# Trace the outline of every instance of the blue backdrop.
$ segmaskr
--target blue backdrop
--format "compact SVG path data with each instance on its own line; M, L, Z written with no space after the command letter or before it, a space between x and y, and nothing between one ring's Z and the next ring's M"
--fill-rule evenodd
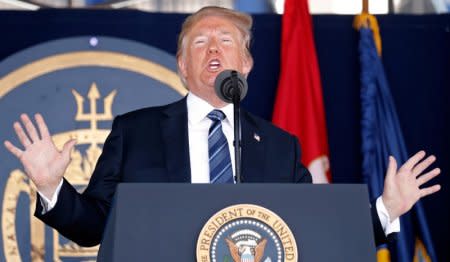
M447 246L450 241L450 209L448 205L450 198L450 180L448 172L450 165L450 15L433 15L429 16L378 16L383 43L383 62L396 106L408 151L412 153L422 149L435 154L438 158L437 163L443 171L441 176L435 180L443 185L442 192L427 198L423 202L427 214L436 251L440 261L450 261L450 251ZM361 170L360 108L359 91L358 33L352 28L353 16L313 16L315 36L323 86L330 150L331 170L334 183L358 183L362 181ZM21 50L46 41L75 36L110 36L137 41L175 54L177 37L185 15L167 14L153 14L134 11L78 10L44 10L36 12L26 12L8 11L0 12L0 33L2 41L0 47L0 60ZM279 70L279 60L281 17L276 15L255 15L252 50L255 60L255 67L249 77L249 93L243 104L250 111L270 120ZM2 130L12 127L0 126L0 140L5 140Z

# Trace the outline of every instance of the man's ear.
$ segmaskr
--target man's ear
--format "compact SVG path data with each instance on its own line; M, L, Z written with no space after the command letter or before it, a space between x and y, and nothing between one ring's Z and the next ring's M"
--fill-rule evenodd
M243 60L243 68L242 72L246 77L249 74L252 69L253 65L253 61L248 56L244 55Z
M186 67L187 69L185 58L184 60L183 55L180 55L177 59L178 68L180 73L183 77L184 78L188 77L187 76L187 72Z

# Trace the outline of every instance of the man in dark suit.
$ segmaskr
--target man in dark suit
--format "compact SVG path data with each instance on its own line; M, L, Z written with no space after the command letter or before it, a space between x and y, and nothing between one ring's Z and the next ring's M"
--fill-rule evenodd
M216 76L225 69L234 69L246 76L251 71L253 61L249 51L251 19L248 15L219 7L207 7L186 18L179 39L177 57L180 76L190 91L186 98L166 106L142 109L117 117L114 121L112 130L104 145L103 151L87 188L83 194L79 194L62 176L70 161L70 151L76 143L72 140L67 142L62 151L58 151L54 145L43 118L39 113L35 116L40 135L27 115L21 116L26 133L18 121L13 126L25 150L19 149L6 140L5 146L20 159L28 176L35 184L39 193L35 215L49 225L55 228L63 235L81 245L90 246L100 243L116 186L121 182L177 182L194 183L233 182L234 153L232 149L233 111L232 105L223 101L215 94L214 83ZM296 138L275 127L268 122L243 111L242 116L242 174L244 182L311 183L311 176L305 167L299 163L300 151ZM420 176L434 160L434 155L422 160L426 154L420 151L397 170L395 160L391 159L387 174L384 194L373 204L374 226L378 243L385 241L385 234L398 230L398 217L409 210L418 199L439 190L438 185L422 189L418 188L440 172L436 169Z

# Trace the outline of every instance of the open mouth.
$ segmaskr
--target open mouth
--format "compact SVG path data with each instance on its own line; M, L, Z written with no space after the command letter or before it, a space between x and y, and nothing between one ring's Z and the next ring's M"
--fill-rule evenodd
M221 66L221 64L219 60L217 59L214 59L210 60L208 64L207 69L210 72L215 72L219 71L219 70Z

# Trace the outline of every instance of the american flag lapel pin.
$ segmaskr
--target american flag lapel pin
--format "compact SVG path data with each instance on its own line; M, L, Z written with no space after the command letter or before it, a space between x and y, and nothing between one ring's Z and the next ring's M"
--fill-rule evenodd
M253 136L256 141L259 142L261 141L261 137L256 133L255 132Z

